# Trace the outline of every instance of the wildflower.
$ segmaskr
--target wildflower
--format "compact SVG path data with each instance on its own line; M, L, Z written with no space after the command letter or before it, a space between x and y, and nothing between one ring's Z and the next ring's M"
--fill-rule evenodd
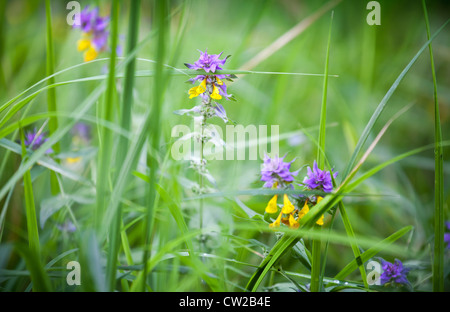
M45 138L45 133L38 133L38 132L35 127L32 132L27 132L25 135L24 141L24 145L34 151L41 147L48 139L49 138ZM53 149L49 148L46 152L46 154L48 154L53 153Z
M223 52L219 54L208 54L206 49L205 52L203 52L199 50L200 54L199 58L194 64L190 64L186 63L184 64L190 69L199 70L203 69L204 71L208 73L210 72L215 73L216 70L222 70L221 65L224 65L228 57L224 59L220 60L219 58L220 58Z
M449 249L450 249L450 222L448 221L446 222L445 223L446 227L449 232L444 234L444 242L448 243L447 244L446 248Z
M407 275L410 269L404 267L401 261L395 258L395 263L391 263L382 259L382 268L383 272L380 277L380 283L386 286L390 284L395 285L393 286L407 285L410 283L407 279Z
M331 176L330 171L327 171L319 169L316 161L314 161L313 170L309 167L307 168L308 172L307 176L304 178L303 182L307 188L312 190L317 189L315 190L320 190L327 193L331 192L333 188ZM338 173L337 172L332 175L336 177Z
M74 28L79 28L82 32L82 38L78 41L77 45L78 51L84 51L84 61L87 62L96 59L99 53L106 50L109 32L107 31L107 27L109 23L109 19L106 17L101 17L98 12L98 8L91 9L90 11L88 5L80 14L80 24L74 24Z
M261 181L265 181L264 187L271 188L276 182L279 188L284 187L294 181L294 176L298 175L298 171L290 172L290 167L292 163L295 159L290 162L283 162L286 155L280 158L276 156L272 158L265 154L263 166L261 170Z
M272 198L269 202L265 210L268 213L276 213L278 211L277 204L278 195L276 195L272 197Z
M57 228L61 231L63 232L72 233L76 231L76 226L69 220L62 224L57 224Z
M197 75L196 77L189 80L190 82L195 83L195 81L201 81L201 83L198 87L194 87L189 90L190 99L204 93L207 89L207 84L210 90L208 93L212 99L219 100L223 97L230 100L233 96L227 93L227 88L226 84L221 79L227 79L227 75Z
M224 79L231 80L232 76L233 75L215 74L216 70L223 70L222 66L224 65L228 57L221 59L220 58L223 52L219 54L208 54L206 50L204 52L200 51L200 58L193 64L185 63L185 66L190 69L199 70L203 70L209 75L197 75L196 77L189 80L192 84L198 81L202 82L199 86L191 88L189 91L189 98L191 99L200 95L202 96L206 103L208 100L208 95L211 99L220 100L223 96L227 99L233 99L232 95L227 93L227 86L223 81Z

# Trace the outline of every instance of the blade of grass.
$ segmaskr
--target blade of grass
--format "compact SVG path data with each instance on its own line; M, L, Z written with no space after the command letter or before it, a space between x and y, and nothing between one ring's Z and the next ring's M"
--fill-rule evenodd
M111 179L110 172L111 158L113 142L112 132L107 128L101 126L101 133L102 137L98 154L99 168L97 174L97 204L95 217L96 219L96 228L99 229L103 224L103 216L106 206L108 193L107 188ZM104 114L103 119L107 121L113 121L113 103L115 99L115 83L116 61L118 37L118 30L120 6L119 0L113 0L112 4L111 23L111 33L110 37L111 47L110 61L108 69L108 73L107 86L102 110ZM120 237L120 229L121 221L119 212L116 212L116 217L110 230L109 249L106 268L106 286L109 291L115 290L116 280L117 256L119 247Z
M341 270L335 277L336 279L341 280L347 277L351 273L359 267L359 262L363 263L367 261L383 250L385 246L389 245L393 243L400 238L413 229L413 226L406 226L388 237L379 243L370 248L361 254L360 259L354 259Z
M29 247L32 253L36 255L40 255L40 248L38 227L36 211L34 199L33 188L31 178L30 170L27 170L23 177L26 214L27 225L28 239ZM20 131L20 135L22 144L22 155L23 163L27 157L27 153L26 148L24 143L25 139L23 130L21 127Z
M433 82L434 108L434 125L435 147L435 179L434 184L435 190L434 199L435 203L434 218L434 241L433 274L433 291L444 292L444 211L443 207L444 197L443 160L442 135L437 90L437 85L432 46L431 41L428 46L429 47L430 59ZM427 38L430 39L430 28L425 0L422 0L425 21L427 34Z
M124 250L127 254L128 261L132 260L129 250L128 240L124 237L125 231L121 231L122 221L122 207L119 205L113 221L113 228L111 229L110 252L108 255L108 262L110 267L108 269L108 277L110 281L110 291L113 291L115 282L116 266L119 249L119 237L121 237L122 245ZM124 88L122 101L121 122L121 126L125 131L129 131L131 119L131 110L133 102L133 93L136 57L132 55L132 58L125 69ZM127 55L130 55L136 46L139 32L139 22L140 0L137 0L130 3L130 10L127 49ZM126 152L128 149L128 137L120 136L116 161L116 168L123 162ZM117 179L118 175L114 178Z
M153 82L153 103L151 121L152 129L150 139L151 145L153 152L159 150L160 130L160 114L163 91L165 84L165 76L163 72L163 65L166 47L168 21L166 20L169 10L167 0L162 0L155 3L156 20L158 25L158 34L156 50L155 76ZM151 254L151 239L150 235L153 227L154 209L154 203L156 195L156 191L155 186L157 177L156 173L158 165L157 155L151 154L149 158L150 176L150 181L147 199L147 207L145 225L145 242L142 263L146 264ZM141 286L141 291L145 291L146 287L147 269L147 264L144 267L144 277Z
M46 76L52 76L54 73L55 61L53 41L52 28L51 7L50 0L46 0L45 4L46 10L46 50L47 54L46 65ZM50 88L47 92L47 108L48 112L57 112L56 97L56 89ZM50 172L50 176L51 190L53 196L59 193L59 187L56 175L54 172ZM58 127L58 123L57 116L52 116L49 121L49 135L53 134ZM56 142L52 148L55 152L55 153L59 153L60 149L59 142ZM48 79L48 84L50 85L55 83L54 76Z
M21 244L16 244L15 248L21 257L25 260L27 269L30 273L32 284L32 288L34 292L52 292L52 287L47 273L45 270L40 258L34 251Z
M325 148L326 126L327 102L329 59L332 27L334 12L333 10L331 13L329 30L326 54L326 58L324 72L323 90L321 110L319 126L319 133L317 155L317 159L318 167L322 170L324 170L325 162ZM314 239L312 243L312 257L311 280L311 291L316 292L321 290L322 279L321 274L321 239ZM319 232L322 226L316 225L315 230Z

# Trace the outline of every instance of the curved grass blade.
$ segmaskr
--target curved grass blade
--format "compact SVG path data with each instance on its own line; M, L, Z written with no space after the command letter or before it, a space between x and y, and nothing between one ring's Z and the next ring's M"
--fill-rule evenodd
M435 190L434 199L435 203L434 218L434 240L433 275L433 291L444 291L444 220L444 211L443 204L445 200L444 195L443 160L442 135L437 90L437 85L433 54L431 41L428 46L429 47L431 68L433 81L434 111L435 161ZM427 38L430 39L430 28L425 0L422 0L422 4L424 13L427 35Z
M379 243L370 248L361 254L360 259L354 259L341 270L334 278L341 280L347 277L351 273L358 268L359 264L357 263L364 263L370 259L383 250L386 246L390 245L400 238L413 229L413 226L406 226L388 237Z
M325 162L325 148L326 126L327 104L328 77L330 48L332 27L334 12L332 10L330 21L325 63L323 87L322 101L319 128L319 134L317 152L317 159L318 167L322 170L324 170ZM322 281L321 272L321 239L313 239L312 246L312 257L311 280L311 291L316 292L321 290ZM314 228L319 231L322 227L317 225Z
M52 28L51 7L50 0L46 0L45 4L46 10L46 51L47 55L46 64L46 75L49 76L53 75L54 71L55 63L54 48L53 41ZM47 108L48 112L57 112L56 95L56 90L53 88L49 88L47 94ZM59 191L59 185L55 173L51 171L50 176L50 182L52 195L56 195ZM58 127L58 122L56 114L55 116L51 117L49 121L49 135L55 132ZM56 142L52 147L55 152L59 153L60 149L59 142ZM54 76L48 80L48 84L54 84L55 81Z

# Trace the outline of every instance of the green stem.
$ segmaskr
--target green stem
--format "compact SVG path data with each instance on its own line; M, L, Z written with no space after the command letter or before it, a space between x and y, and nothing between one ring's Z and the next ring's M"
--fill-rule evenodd
M320 287L321 282L320 278L321 268L321 240L319 239L313 239L312 246L312 257L311 276L311 280L310 291L313 292L317 292L321 290ZM321 226L315 225L314 228L315 231L319 231L321 230Z
M110 170L112 143L112 132L105 127L100 127L100 138L98 156L97 187L97 203L95 221L95 225L96 229L100 229L102 224L104 210L107 200L107 188L110 178ZM113 103L115 99L115 88L116 54L118 27L118 22L120 1L114 0L112 4L110 45L111 49L110 58L108 69L107 85L102 105L102 115L104 120L107 121L112 122L113 118Z
M433 270L433 291L444 292L444 213L443 204L444 200L443 183L443 158L442 135L437 90L437 85L432 46L431 41L428 46L429 47L431 68L433 80L434 109L435 151L435 199L434 222L434 247ZM427 39L430 40L430 28L425 0L422 0L427 34Z
M97 229L101 228L103 219L102 216L105 208L107 189L110 177L110 168L112 144L112 132L106 128L101 128L102 140L102 145L99 151L99 168L97 178L97 216L96 223ZM111 57L110 61L106 92L103 105L104 119L108 121L113 121L113 105L115 94L115 78L116 56L119 16L120 4L119 0L114 0L112 5L111 34ZM109 250L106 267L106 276L107 286L109 291L114 291L116 283L117 260L120 238L119 240L121 213L120 205L118 211L116 211L115 218L110 229Z
M331 40L331 34L334 11L332 11L329 29L324 73L323 90L322 103L321 108L319 136L318 142L317 159L318 167L323 170L325 165L325 146L326 124L327 100L328 75L330 46ZM311 291L315 292L320 291L322 282L321 275L321 242L320 237L316 239L313 239L312 248L312 259L311 282ZM315 230L320 230L320 226L315 225Z
M144 127L152 125L152 129L150 139L152 151L149 153L150 175L150 179L149 188L147 196L147 201L148 209L146 210L145 231L145 242L142 263L146 264L151 254L151 234L153 226L154 212L154 206L156 195L156 187L157 177L156 173L158 169L158 161L156 153L159 149L160 131L160 117L162 98L166 75L164 75L163 69L166 41L166 18L168 11L168 5L167 0L155 1L155 16L158 26L158 36L156 48L156 52L155 75L153 81L153 99L152 114L149 119L150 123ZM143 276L141 287L143 293L146 289L146 281L148 273L147 265L144 265Z
M51 9L51 5L50 0L46 0L45 4L46 10L46 49L47 53L46 62L46 75L51 76L48 80L48 85L54 84L55 82L53 75L55 71L55 62L53 41L52 28ZM47 92L47 106L48 112L57 112L56 97L56 89L50 88ZM50 172L51 191L54 196L59 193L59 186L55 172ZM49 118L49 133L50 137L58 128L58 123L57 116L55 115ZM52 149L56 152L54 153L59 153L60 151L59 141L52 146ZM60 161L57 158L56 161Z

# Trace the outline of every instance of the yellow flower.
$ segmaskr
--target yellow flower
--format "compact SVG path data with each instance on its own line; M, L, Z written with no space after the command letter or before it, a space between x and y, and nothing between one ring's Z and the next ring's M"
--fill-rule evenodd
M324 216L323 214L316 223L316 224L321 225L325 224L324 223ZM320 203L320 202L323 198L320 196L318 196L317 199L317 204Z
M98 53L95 48L91 46L84 54L84 62L88 62L94 60L98 55Z
M306 201L303 207L299 213L298 214L298 221L302 218L309 212L309 208L307 202L308 201Z
M277 218L274 222L269 225L270 228L276 228L280 226L281 219L282 215L282 212L280 212L279 216Z
M278 211L277 202L277 196L279 195L276 195L272 197L272 198L269 202L266 208L265 209L266 213L276 213Z
M291 215L290 213L289 218L289 226L292 228L298 228L299 226L299 222L296 220L295 219L292 213Z
M70 164L76 163L80 161L81 160L81 156L77 157L70 157L66 158L67 163Z
M78 40L77 45L78 51L82 51L86 50L91 47L91 43L89 39L87 39L83 38L83 39Z
M288 214L292 213L295 209L295 208L288 198L287 194L284 194L284 205L282 209L282 213L284 214Z
M219 90L214 84L213 86L213 91L210 96L212 98L216 100L219 100L223 97L219 94Z
M192 99L194 97L196 97L201 94L205 92L206 90L206 79L204 79L200 85L192 88L189 91L189 98Z
M299 222L309 211L309 207L306 200L303 208L301 210L298 214L298 218L297 221ZM320 219L316 221L316 224L321 225L325 224L324 223L324 216L322 215ZM319 203L322 199L323 198L319 196L317 199L317 203Z

